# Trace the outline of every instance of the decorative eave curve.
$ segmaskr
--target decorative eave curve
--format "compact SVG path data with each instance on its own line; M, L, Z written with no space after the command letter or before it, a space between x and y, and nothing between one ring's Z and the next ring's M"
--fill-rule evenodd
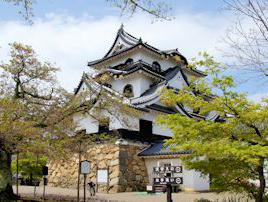
M188 117L189 118L193 118L193 116L188 113L183 107L180 103L177 103L177 105L175 107L180 113Z
M76 95L79 91L84 81L84 76L83 78L84 74L84 71L81 79L77 87L77 88L74 89L74 94Z
M89 62L88 63L87 65L90 66L99 65L99 64L108 60L110 60L110 59L122 54L127 52L137 47L138 47L139 44L137 44L135 45L125 49L110 56L102 58L103 59L100 59Z
M175 56L172 54L175 54L180 57L183 62L187 65L188 63L185 57L182 55L178 53L167 54L164 52L147 44L147 43L142 42L142 40L138 40L140 41L136 44L132 46L114 54L110 56L97 60L89 62L88 63L87 65L90 66L100 65L103 62L105 62L111 59L124 53L126 53L132 50L139 48L144 48L144 49L153 53L157 55L162 58L167 58Z
M139 39L138 39L125 31L123 28L123 26L124 28L123 23L117 33L116 37L112 45L108 51L104 56L103 59L109 56L109 55L115 47L115 44L116 46L118 40L120 39L126 43L127 44L131 46L132 46L138 43Z
M115 80L125 79L125 78L130 76L134 73L136 73L136 72L145 74L147 76L157 80L157 81L161 81L165 80L165 78L164 73L160 71L156 71L151 65L141 60L139 60L139 61L131 65L123 66L128 69L123 70L119 69L113 69L113 67L104 69L102 70L94 76L92 77L94 78L98 78L104 74L107 73L111 76L113 76Z
M166 79L165 78L164 76L158 73L153 71L146 67L141 64L142 65L139 65L135 68L124 74L125 75L131 74L137 71L145 71L145 72L161 79L162 80Z
M183 69L183 71L187 71L193 74L194 76L199 77L204 77L208 75L203 72L203 71L196 69L187 67L186 65Z
M128 105L129 107L133 108L142 112L149 112L149 110L145 108L144 108L131 104L129 98L127 98L121 94L114 90L101 84L97 82L92 78L85 73L83 73L83 75L78 87L75 92L75 96L78 93L83 83L85 82L86 85L90 88L94 88L95 91L99 93L100 93L101 88L102 89L109 93L112 96L116 96L122 98L123 103ZM89 83L89 79L90 81L92 83Z

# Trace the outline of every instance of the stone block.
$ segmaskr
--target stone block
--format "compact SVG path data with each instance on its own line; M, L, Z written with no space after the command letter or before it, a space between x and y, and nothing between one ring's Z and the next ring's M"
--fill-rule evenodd
M134 165L133 168L134 171L139 171L140 169L141 168L137 165Z
M109 175L109 179L110 177L111 179L119 176L119 170L117 170L113 172Z
M103 169L107 167L106 162L103 160L98 163L98 168Z
M110 163L111 166L118 165L119 165L119 159L114 159L116 160L112 160Z
M100 161L104 159L104 154L103 153L99 153L98 156L98 161Z
M123 164L121 160L120 162L120 168L119 166L120 171L125 172L127 168L126 169L126 164Z
M129 188L126 188L126 192L132 192L133 191L131 187L127 187Z
M136 180L138 181L142 181L143 177L139 175L136 175Z
M117 177L112 179L111 179L109 183L111 185L109 186L115 185L119 183L119 178Z
M105 159L109 159L110 160L114 158L114 154L113 153L109 153L106 157L105 155Z
M119 154L119 159L121 160L122 159L126 159L128 157L128 153L125 151L121 151Z
M125 192L126 188L126 186L124 186L118 185L118 192Z
M119 185L113 185L110 190L110 192L116 193L119 192Z
M120 151L116 151L115 153L114 151L114 158L118 158L120 154Z

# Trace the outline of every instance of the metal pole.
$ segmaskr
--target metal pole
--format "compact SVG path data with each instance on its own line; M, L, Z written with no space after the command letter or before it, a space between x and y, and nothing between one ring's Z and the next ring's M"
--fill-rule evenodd
M37 153L36 162L35 170L34 183L34 199L36 196L36 186L37 182L38 168L38 160L39 156Z
M107 168L107 195L109 192L109 165Z
M17 154L16 163L16 193L18 196L18 165L19 153Z
M167 191L167 202L172 202L172 195L171 192L172 194L171 186L172 185L166 185Z
M84 174L84 202L86 201L86 174Z
M98 193L98 164L96 167L96 193Z
M46 180L44 175L43 180L43 186L44 184L43 191L43 201L45 201L45 187L46 181L45 183Z
M79 194L80 186L80 176L81 164L80 166L81 162L81 146L82 142L83 141L79 140L79 158L78 173L77 188L77 202L79 202L80 198L80 192Z

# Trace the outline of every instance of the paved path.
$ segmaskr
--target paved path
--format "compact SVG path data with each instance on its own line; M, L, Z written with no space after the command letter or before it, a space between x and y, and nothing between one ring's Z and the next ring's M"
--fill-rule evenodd
M166 194L162 194L162 193L150 195L151 194L146 194L146 192L126 192L122 193L112 193L108 194L104 193L97 193L96 196L99 199L103 199L121 202L165 202L166 200ZM172 194L173 202L193 202L195 198L196 199L204 198L209 199L213 201L217 201L220 202L225 198L230 197L230 195L226 194L205 193L193 192L181 192L179 193L174 193ZM53 187L46 187L46 194L50 194L54 195L65 196L75 197L77 193L77 189L72 189ZM33 194L34 190L34 187L30 186L19 186L19 193L24 194ZM41 195L42 195L43 191L43 187L37 187L37 193ZM80 191L81 199L83 196L83 190ZM16 189L14 185L13 189L16 193ZM89 193L87 190L87 197L89 197Z

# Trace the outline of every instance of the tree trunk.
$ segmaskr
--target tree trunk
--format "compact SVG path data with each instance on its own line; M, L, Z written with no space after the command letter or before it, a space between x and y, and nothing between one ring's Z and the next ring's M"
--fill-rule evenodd
M260 160L260 164L257 169L258 170L259 180L259 188L257 194L255 198L255 202L263 202L263 198L265 189L265 184L266 184L265 180L264 171L264 160L262 157Z
M7 202L18 198L13 192L12 186L12 182L11 163L11 153L6 152L0 149L0 189L0 201L5 201Z

